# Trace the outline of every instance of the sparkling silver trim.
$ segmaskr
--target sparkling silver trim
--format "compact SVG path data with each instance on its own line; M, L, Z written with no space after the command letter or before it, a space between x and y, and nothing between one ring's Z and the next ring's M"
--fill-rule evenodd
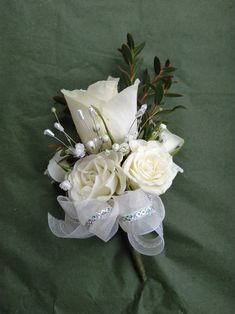
M95 222L100 219L104 216L110 213L111 212L113 208L112 207L108 207L104 209L103 209L98 212L97 212L88 220L86 224L88 227L92 225Z
M140 210L134 211L133 213L129 214L126 215L121 217L120 220L126 222L131 222L142 218L146 216L150 215L155 211L153 207L149 206L151 207L147 207Z

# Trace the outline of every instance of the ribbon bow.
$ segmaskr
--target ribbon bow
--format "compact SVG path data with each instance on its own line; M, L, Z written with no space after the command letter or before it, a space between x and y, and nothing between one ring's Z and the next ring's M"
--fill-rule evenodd
M107 202L92 200L87 200L79 203L71 201L68 197L58 196L57 200L65 212L65 216L64 220L59 220L48 214L48 224L53 234L58 237L65 238L75 238L84 239L95 235L106 242L114 236L120 226L127 233L130 244L140 253L146 255L156 255L161 253L164 248L164 243L162 222L165 215L165 211L164 206L159 196L149 195L139 189L134 191L129 191L119 196L113 196L111 200ZM157 235L154 238L147 235L153 232Z

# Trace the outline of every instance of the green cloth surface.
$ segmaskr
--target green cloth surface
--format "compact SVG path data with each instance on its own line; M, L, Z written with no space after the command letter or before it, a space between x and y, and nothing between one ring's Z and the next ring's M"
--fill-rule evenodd
M182 313L197 314L231 314L235 312L235 290L234 183L235 173L234 160L235 74L234 43L235 23L235 2L231 0L179 1L168 0L124 1L99 0L95 1L29 0L1 0L0 5L0 74L1 108L0 116L1 154L0 265L0 314L99 314L123 314L127 313L148 314ZM43 136L43 130L51 126L54 121L50 109L53 105L52 97L62 88L70 89L83 88L96 81L105 79L109 75L117 76L121 60L116 49L123 43L127 32L131 32L137 41L147 41L144 53L146 66L151 67L153 58L156 54L163 60L169 57L178 70L176 74L179 84L174 87L174 91L184 93L184 98L171 100L171 104L184 104L188 109L177 112L170 117L170 130L185 138L186 144L175 160L186 172L177 176L172 187L162 198L166 208L164 227L166 245L163 253L155 257L143 257L148 279L145 284L141 284L134 268L122 234L118 234L106 244L96 237L87 240L57 239L49 230L47 220L48 211L58 217L63 215L55 197L61 192L43 174L52 151L48 146L49 141ZM63 106L57 106L63 120L68 127L71 121L64 117Z

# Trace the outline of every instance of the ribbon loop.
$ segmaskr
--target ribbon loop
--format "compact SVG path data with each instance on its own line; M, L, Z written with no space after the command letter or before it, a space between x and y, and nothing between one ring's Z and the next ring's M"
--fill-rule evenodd
M65 213L65 217L64 220L60 220L55 218L49 214L48 215L48 224L50 229L55 236L63 238L77 238L82 239L87 238L93 236L85 226L81 225L81 224L78 218L76 209L71 201L70 201L68 197L60 196L58 196L57 199L58 202L63 209Z
M111 239L113 235L117 232L118 228L117 217L118 213L116 208L113 205L112 200L108 202L99 201L95 199L91 199L79 203L75 203L74 205L77 211L78 217L80 221L89 231L97 236L101 239L106 242Z
M55 218L49 214L48 215L48 224L51 231L55 236L62 238L73 238L84 239L93 236L85 226L81 225L79 221L76 221L72 219L67 215L65 215L65 220L60 220Z
M160 197L147 194L139 189L134 191L128 191L124 194L114 197L108 202L99 201L95 199L87 200L82 202L76 203L71 202L67 197L60 196L57 198L59 203L65 212L65 220L59 220L53 217L49 213L48 218L49 227L56 236L66 238L87 238L96 235L105 242L111 239L117 231L120 224L123 230L128 233L128 238L132 246L139 252L146 255L155 255L160 254L164 247L164 243L162 223L165 215L165 209ZM155 232L157 236L153 238L148 237L151 232Z
M153 238L149 238L147 234L143 235L137 235L130 233L128 233L128 237L129 241L134 248L136 250L140 253L145 255L152 256L160 254L163 251L164 247L164 240L163 236L162 225L161 225L153 232L157 233L157 236Z

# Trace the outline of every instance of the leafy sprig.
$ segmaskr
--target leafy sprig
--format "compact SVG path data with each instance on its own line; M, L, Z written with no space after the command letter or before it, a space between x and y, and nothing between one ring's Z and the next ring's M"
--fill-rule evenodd
M165 108L165 103L168 97L181 97L182 95L174 92L174 93L169 92L170 89L173 83L178 83L174 79L174 73L176 69L171 63L168 58L163 65L157 56L154 57L153 64L153 71L149 71L146 67L140 74L141 65L143 62L143 58L139 56L145 46L144 42L140 44L136 45L132 35L128 32L127 37L127 42L123 44L121 48L119 49L126 64L126 68L120 68L122 75L122 79L126 87L132 85L137 77L140 81L138 92L138 109L142 104L147 103L148 107L139 125L139 133L138 138L142 138L146 140L157 138L161 123L168 124L165 120L167 114L174 112L175 110L184 108L184 106L179 105L169 108Z
M141 65L143 61L143 59L139 57L139 55L143 49L145 45L145 42L139 43L141 44L136 45L132 36L129 32L127 35L127 43L122 44L121 48L117 50L121 53L126 65L124 68L120 67L120 69L125 86L129 86L133 84L136 78Z

